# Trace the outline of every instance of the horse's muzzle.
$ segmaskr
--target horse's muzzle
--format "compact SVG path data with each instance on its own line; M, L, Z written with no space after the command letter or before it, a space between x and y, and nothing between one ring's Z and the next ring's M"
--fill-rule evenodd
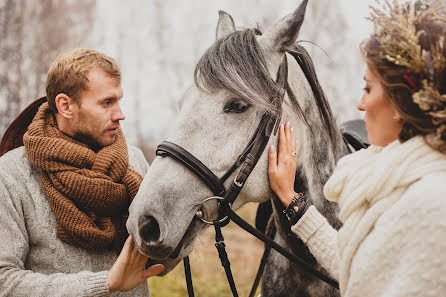
M141 239L140 248L139 246L140 251L154 259L164 259L168 257L172 252L174 248L168 247L163 245L164 240L160 237L161 233L160 229L159 224L156 219L152 216L142 216L138 223L138 232Z

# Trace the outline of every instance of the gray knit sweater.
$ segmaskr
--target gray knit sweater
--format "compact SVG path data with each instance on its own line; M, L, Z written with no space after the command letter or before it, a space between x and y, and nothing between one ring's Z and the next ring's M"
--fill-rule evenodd
M0 296L40 296L44 297L71 296L150 296L146 282L130 292L118 292L110 294L108 290L107 270L111 268L118 255L115 251L92 252L85 249L67 244L58 239L56 235L57 222L41 186L40 177L40 170L30 165L23 146L9 152L0 158ZM140 150L129 146L129 156L130 166L144 176L148 168L148 164Z
M397 140L383 148L371 147L342 158L324 188L324 197L339 203L339 216L344 226L338 231L332 228L324 217L312 206L292 228L293 232L306 244L315 258L332 276L339 280L341 296L348 297L446 297L446 155L435 151L427 145L422 137L415 137L403 143Z

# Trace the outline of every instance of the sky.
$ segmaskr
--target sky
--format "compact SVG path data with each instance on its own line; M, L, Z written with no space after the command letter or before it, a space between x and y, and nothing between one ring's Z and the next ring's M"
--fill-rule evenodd
M334 0L341 2L343 9L348 17L347 19L349 20L351 28L351 34L353 38L360 40L366 37L371 34L373 28L370 22L365 19L368 15L368 6L374 3L374 0Z
M122 125L129 142L135 144L137 137L142 135L151 145L155 145L168 137L178 112L176 102L185 90L192 82L195 64L206 48L210 46L214 40L215 29L219 9L225 10L233 16L237 27L252 27L263 22L276 21L290 13L299 5L300 1L290 0L198 0L192 1L164 0L138 1L98 0L96 21L91 39L87 45L102 51L117 59L122 67L124 96L123 109L127 116ZM338 3L329 13L343 13L347 22L347 30L340 36L345 40L336 53L328 53L328 58L323 56L315 60L316 70L330 100L339 122L360 117L355 107L362 94L364 66L359 57L358 44L370 35L372 27L365 19L368 12L368 4L374 0L328 0ZM328 71L324 65L334 59L338 62L346 58L345 65L340 64L337 69ZM328 32L326 42L330 44L330 38L337 32ZM309 0L314 2L323 0ZM322 49L325 43L321 42Z

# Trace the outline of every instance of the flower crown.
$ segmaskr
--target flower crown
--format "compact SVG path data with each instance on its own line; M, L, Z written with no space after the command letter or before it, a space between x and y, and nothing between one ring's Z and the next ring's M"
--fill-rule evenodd
M370 38L379 45L380 55L390 62L407 68L404 78L411 88L413 101L427 114L431 116L435 126L441 126L446 123L446 94L439 93L440 77L446 67L446 61L443 51L444 36L428 50L422 49L419 40L420 36L427 33L422 30L417 31L417 26L421 24L427 24L439 21L446 22L446 16L439 12L446 7L440 3L431 6L425 1L418 1L405 4L401 4L396 0L391 1L385 0L383 4L376 0L378 6L370 6L371 14L368 18L374 25L374 35Z

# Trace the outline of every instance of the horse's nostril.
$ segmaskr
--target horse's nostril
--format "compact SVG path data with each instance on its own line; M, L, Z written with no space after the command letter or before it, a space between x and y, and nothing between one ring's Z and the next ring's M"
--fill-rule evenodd
M160 230L159 225L155 218L151 216L146 216L144 220L139 224L139 232L141 237L146 243L158 241L160 236Z

